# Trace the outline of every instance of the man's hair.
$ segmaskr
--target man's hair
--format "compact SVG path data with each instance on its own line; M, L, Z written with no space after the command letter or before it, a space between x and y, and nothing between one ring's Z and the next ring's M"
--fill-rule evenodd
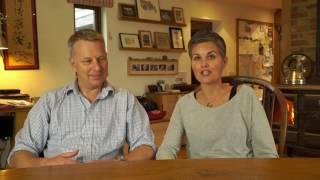
M190 58L191 58L192 52L191 52L194 45L205 42L211 42L215 44L218 48L220 53L223 58L226 57L226 45L224 40L219 34L215 32L211 32L207 30L203 30L195 33L190 40L188 44L188 50Z
M94 30L90 29L83 29L78 31L77 31L72 35L70 37L68 41L68 46L70 53L70 58L72 55L73 51L73 47L76 42L80 40L91 41L100 41L104 43L104 39L101 33L98 32Z

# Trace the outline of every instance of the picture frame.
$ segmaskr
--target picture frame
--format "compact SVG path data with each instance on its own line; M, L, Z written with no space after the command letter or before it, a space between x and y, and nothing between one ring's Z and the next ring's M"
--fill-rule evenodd
M160 16L161 22L163 22L169 24L173 23L174 22L173 19L173 15L171 10L168 10L160 9Z
M273 24L271 23L252 20L238 18L236 21L236 59L237 75L244 76L254 77L266 80L271 82L273 78L274 61L273 60Z
M128 75L133 75L137 76L142 75L174 75L178 74L178 61L175 59L161 60L163 59L135 59L129 58L127 64L127 69Z
M138 35L136 34L120 33L119 34L120 41L121 43L121 47L124 48L140 48L140 44L139 42Z
M134 5L129 4L119 3L119 16L121 17L134 18L138 18L136 6Z
M175 23L178 24L185 24L184 15L183 8L177 7L173 7L172 9L174 20Z
M8 17L2 27L5 39L7 40L8 48L7 50L3 51L4 59L4 70L26 70L39 69L38 48L36 17L35 0L25 1L20 1L4 0L2 8L2 12ZM16 13L16 9L19 9L19 13Z
M157 48L166 49L170 49L169 33L168 35L168 33L160 32L154 32L154 39L155 47Z
M174 49L185 49L183 33L182 28L169 27L170 36L171 42L171 47Z
M160 21L160 14L159 1L157 0L136 0L136 4L138 12L138 17L141 19L151 20L156 21Z
M153 48L152 35L151 31L141 30L139 30L139 36L140 44L142 48Z

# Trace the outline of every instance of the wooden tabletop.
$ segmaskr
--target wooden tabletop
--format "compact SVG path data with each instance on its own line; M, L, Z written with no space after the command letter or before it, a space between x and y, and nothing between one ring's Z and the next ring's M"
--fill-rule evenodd
M186 160L130 161L132 162L121 161L103 162L72 165L44 167L38 168L14 169L4 170L0 171L0 180L53 180L69 180L74 179L81 180L90 179L94 180L103 179L203 179L253 179L255 180L266 179L270 180L279 179L283 180L288 179L300 179L305 180L320 179L320 158L299 159L297 158L282 158L278 159L225 159L203 160Z

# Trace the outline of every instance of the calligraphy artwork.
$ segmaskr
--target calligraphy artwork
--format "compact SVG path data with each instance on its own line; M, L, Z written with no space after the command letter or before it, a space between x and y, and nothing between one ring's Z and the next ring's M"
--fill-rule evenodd
M35 0L4 0L3 12L6 14L7 18L6 22L4 26L5 37L8 42L8 50L4 51L4 60L5 70L16 70L35 69L39 69L38 53L37 40L36 18L35 5Z

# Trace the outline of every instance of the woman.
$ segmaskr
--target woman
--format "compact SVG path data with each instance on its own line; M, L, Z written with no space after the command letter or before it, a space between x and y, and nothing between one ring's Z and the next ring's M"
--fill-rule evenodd
M265 112L254 91L249 86L243 85L236 87L222 83L222 74L228 60L226 56L226 46L223 38L216 33L203 31L195 34L190 41L188 47L193 72L196 78L200 83L200 87L196 90L182 97L177 103L172 116L164 139L157 153L157 159L175 159L180 149L181 141L184 134L187 139L187 157L192 159L203 158L214 158L267 157L278 157L270 127Z

